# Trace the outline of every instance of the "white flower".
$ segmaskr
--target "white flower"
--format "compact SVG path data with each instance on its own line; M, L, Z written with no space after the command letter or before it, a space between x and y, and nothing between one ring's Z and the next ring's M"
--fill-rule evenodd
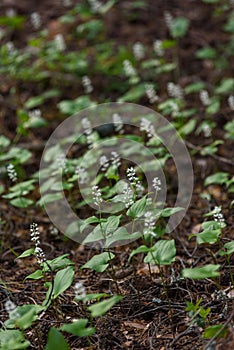
M220 227L225 221L223 215L221 211L221 207L215 206L214 211L213 218L214 216L214 221L219 223Z
M173 26L173 18L171 14L167 11L165 11L164 14L164 19L167 26L169 30L171 30Z
M156 134L154 126L153 126L151 121L145 118L141 118L140 127L140 131L144 131L146 132L148 137L150 138L154 136L156 136Z
M17 174L13 164L9 164L7 167L7 173L9 178L12 182L16 182L17 180Z
M153 47L155 52L158 56L162 56L164 55L164 51L163 47L162 42L161 40L155 40L153 44Z
M15 51L15 47L13 42L10 41L6 43L6 47L8 52L8 54L13 54Z
M206 106L210 105L211 101L210 100L209 95L207 90L202 90L200 93L200 99L203 105Z
M113 166L117 168L121 165L121 162L119 154L117 152L113 151L112 153L111 151L111 161Z
M35 244L36 248L39 244L40 246L40 232L37 224L36 223L32 223L30 226L31 237L31 241Z
M106 171L109 166L109 162L108 158L104 155L100 157L99 162L101 166L101 170L104 171Z
M66 49L66 45L63 35L59 33L60 34L56 34L54 38L54 40L55 46L57 50L62 52L63 51Z
M133 46L133 53L136 60L140 60L143 59L145 55L144 48L143 44L140 42L136 42Z
M211 129L209 125L208 124L204 124L202 128L203 134L204 132L205 137L210 137L211 135Z
M133 77L137 76L137 73L131 62L128 60L124 60L123 65L124 70L127 77Z
M168 92L169 96L180 99L184 98L183 97L183 91L181 87L177 84L175 84L172 82L168 82L167 87Z
M135 184L138 180L138 176L137 178L135 170L133 167L131 167L127 169L126 174L127 172L127 177L131 184Z
M88 0L90 6L93 12L100 12L100 11L102 7L103 6L101 2L97 0Z
M234 110L234 95L230 95L228 98L228 103L231 110Z
M92 187L92 192L94 203L95 205L100 206L100 205L103 201L102 197L101 192L98 186L97 187L96 185Z
M54 236L57 236L59 232L57 228L55 226L51 225L49 228L50 234Z
M161 189L161 180L157 177L155 177L152 182L152 185L153 187L156 191L160 191Z
M33 12L32 14L31 12L30 18L32 25L35 30L38 30L41 26L41 17L39 13L37 12Z
M151 211L147 211L144 216L144 234L149 234L153 236L157 236L156 235L153 230L155 226L155 219L152 212Z
M123 200L126 208L129 208L134 202L134 193L130 186L128 185L126 185L123 190L124 199Z
M40 247L37 246L34 251L35 254L39 264L41 264L46 261L46 259L45 255L43 251Z
M83 284L82 282L77 282L74 287L75 294L75 298L84 302L86 301L86 295L87 297L86 289Z
M11 319L14 319L20 316L18 312L16 310L17 306L10 300L7 300L5 303L5 309Z
M158 99L158 97L155 91L153 84L151 84L147 83L146 85L145 83L145 90L147 97L148 97L151 104L155 103Z
M39 109L35 109L33 110L28 112L29 117L33 119L33 118L37 118L41 117L41 110Z
M84 132L87 136L88 135L92 133L92 129L91 124L88 118L83 118L81 121L82 127L83 125Z
M78 176L79 182L81 184L87 183L89 181L89 177L88 173L85 168L81 166L77 166L75 170L75 172Z
M124 132L123 127L123 121L121 117L118 113L114 113L112 116L113 123L114 125L115 131L121 134Z
M90 78L87 76L83 76L82 79L82 83L86 94L90 94L93 90L93 88Z
M16 16L17 14L16 10L12 8L8 9L7 8L6 15L7 17L12 18Z
M56 163L58 168L65 169L66 167L66 157L63 155L59 155L56 159Z

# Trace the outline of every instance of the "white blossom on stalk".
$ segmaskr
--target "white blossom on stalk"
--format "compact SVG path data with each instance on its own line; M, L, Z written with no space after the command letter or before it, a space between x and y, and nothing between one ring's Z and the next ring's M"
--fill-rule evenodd
M97 0L88 0L90 6L93 12L99 12L102 7L103 6L101 2Z
M119 133L119 134L123 134L124 130L123 129L123 121L121 117L118 113L114 113L112 116L113 123L114 125L115 131Z
M44 253L40 246L40 232L37 224L36 223L32 223L30 226L30 231L31 241L34 243L35 247L34 253L35 253L38 263L41 264L46 261L46 258Z
M92 187L92 192L94 203L95 205L100 206L100 205L103 201L100 189L98 189L100 188L96 185Z
M28 116L33 119L33 118L37 118L41 117L42 114L40 109L35 109L33 110L28 112Z
M147 211L144 215L144 234L149 234L155 237L156 235L153 230L155 226L155 219L152 212L151 211Z
M129 185L126 185L123 190L123 195L124 199L123 199L125 206L126 209L130 207L134 202L134 193L132 189Z
M152 182L152 185L153 187L157 192L161 190L161 180L157 177L155 177Z
M8 9L7 8L6 15L7 17L12 18L16 16L17 14L16 10L12 8Z
M172 116L175 117L177 116L179 112L179 108L178 104L174 101L169 101L169 103L168 103L172 110Z
M213 218L214 216L214 221L219 223L220 227L221 226L223 225L221 224L225 222L223 215L221 211L221 207L215 206L214 211Z
M54 38L54 41L56 49L61 52L65 50L66 48L66 44L63 36L60 32L59 34L56 34Z
M165 52L163 47L162 42L161 40L155 40L153 44L154 51L156 54L156 55L160 56L160 57L164 55L164 51Z
M36 247L34 251L35 254L39 264L41 264L46 261L46 259L45 255L43 251L40 247Z
M77 282L74 287L75 294L75 298L78 300L80 300L84 302L85 303L87 298L86 298L87 296L86 289L83 284L82 282Z
M93 88L90 78L87 76L83 76L82 79L82 84L84 88L86 94L90 94L93 90Z
M104 155L102 155L99 160L99 161L101 168L102 171L106 171L109 166L109 162L108 158Z
M150 138L154 136L156 136L155 128L154 127L151 121L145 118L141 118L140 127L140 131L144 131L146 132L148 137Z
M16 304L9 299L9 300L6 301L4 307L5 305L5 309L11 319L15 319L19 317L20 316L18 312L17 313L17 308Z
M83 118L81 121L82 126L84 130L84 132L86 135L90 135L92 133L92 129L91 124L88 118Z
M9 178L12 182L16 182L17 180L17 173L13 164L9 164L7 167L7 173Z
M202 130L204 134L204 136L208 138L209 137L211 136L211 128L208 124L204 124L202 128Z
M124 60L123 65L124 70L127 77L133 77L137 76L137 73L131 62L128 60Z
M228 98L228 103L231 110L234 110L234 95L230 95Z
M81 166L77 166L75 170L75 174L79 175L78 176L79 182L81 184L87 183L89 181L89 177L88 173L85 168Z
M147 83L146 85L145 83L145 91L148 98L151 104L155 103L158 99L158 97L155 91L153 84L151 84Z
M169 96L172 97L180 99L184 98L183 97L183 91L181 87L179 85L172 82L170 82L167 84L167 88Z
M136 42L133 46L133 53L136 60L142 60L144 58L145 54L144 47L142 43L140 42Z
M202 90L200 93L200 99L203 105L205 106L209 106L211 102L210 99L209 95L207 90Z
M171 14L167 11L165 11L164 14L164 19L167 26L169 30L171 30L173 26L173 18Z
M42 23L41 22L41 17L39 13L37 12L33 12L32 14L31 12L30 19L30 20L34 29L37 30L40 28Z
M13 42L11 41L10 41L6 43L6 47L9 55L14 53L15 51L15 47Z
M56 159L56 163L58 168L65 169L66 167L66 157L63 155L59 155Z
M117 152L113 151L112 153L111 151L111 159L112 165L116 167L117 169L121 164L121 162L119 154Z

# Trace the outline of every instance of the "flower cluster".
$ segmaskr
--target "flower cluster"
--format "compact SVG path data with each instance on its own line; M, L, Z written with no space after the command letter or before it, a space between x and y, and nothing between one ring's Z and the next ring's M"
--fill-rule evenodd
M12 182L16 182L17 180L17 174L13 164L9 164L7 167L7 173L9 178Z
M155 103L158 99L158 97L154 88L153 84L151 84L147 83L146 85L145 83L145 91L148 98L151 104Z
M99 160L99 161L101 168L102 171L106 171L109 166L109 162L108 158L104 155L102 155Z
M123 197L124 197L123 199L125 206L126 209L130 207L134 202L134 192L130 186L128 185L127 184L124 188L122 194L123 192Z
M28 116L33 119L33 118L37 118L41 117L42 114L40 109L35 109L33 110L28 112Z
M212 131L211 127L207 124L204 124L202 128L202 130L204 134L205 137L210 137L211 135L211 131Z
M18 312L17 311L17 307L11 300L7 300L5 303L5 309L11 319L14 319L20 316Z
M95 13L100 12L100 10L102 7L103 6L101 2L97 0L88 0L90 6L92 11Z
M34 252L38 261L39 264L41 264L46 261L46 259L45 255L43 251L40 247L40 232L37 224L36 223L32 223L30 226L30 230L31 234L30 233L31 239L35 246L35 250Z
M143 187L141 182L137 176L134 168L133 167L129 167L126 172L128 180L129 180L130 184L135 190L138 195L139 195L144 192L144 187Z
M121 117L118 113L114 113L112 117L113 122L116 133L117 131L119 134L123 134L124 131L123 126L123 121Z
M33 12L32 14L31 12L30 19L31 23L34 29L37 30L40 28L42 23L41 22L41 17L39 13L37 12Z
M80 301L84 301L82 302L85 303L87 299L86 297L87 297L86 289L83 284L82 282L77 282L74 287L75 294L75 298Z
M63 36L60 32L59 34L56 34L54 38L55 48L56 46L57 51L60 51L61 52L65 50L66 48L66 44Z
M111 154L111 162L114 167L118 168L121 164L121 162L120 157L118 153L114 151L112 151Z
M168 93L170 97L179 98L177 99L182 99L183 97L183 91L182 89L179 85L172 82L168 82L167 87Z
M136 60L142 60L144 58L145 54L144 47L142 43L140 42L136 42L133 46L133 53Z
M155 129L151 121L145 118L141 118L140 127L140 131L145 131L148 137L150 138L156 136Z
M137 76L137 73L131 62L128 60L124 60L123 65L124 70L127 77L133 77Z
M230 109L234 111L234 95L230 95L228 98L228 102Z
M84 88L86 94L90 94L93 90L92 82L91 81L89 77L87 76L83 76L82 79L82 84Z
M214 221L219 223L220 227L225 221L223 215L221 211L221 208L217 206L215 206L214 211L213 218L214 216Z
M96 185L92 187L92 192L94 203L95 205L100 206L100 205L103 201L101 193L101 191L97 185Z
M173 18L171 14L167 11L165 11L164 14L164 19L167 26L169 30L171 30L173 26Z
M88 173L85 168L81 166L77 166L75 170L75 174L78 175L79 183L82 184L87 183L89 181L89 177Z
M154 230L155 224L155 219L152 212L151 211L147 211L144 215L144 234L149 234L155 237L156 235L153 230Z
M202 90L200 93L200 99L203 105L205 106L209 106L211 102L210 99L209 95L207 90Z
M164 47L163 49L162 41L160 40L155 40L153 44L153 48L155 53L156 53L156 55L160 56L160 57L164 55Z
M153 187L156 191L160 191L161 189L161 180L157 177L155 177L152 182L152 185Z

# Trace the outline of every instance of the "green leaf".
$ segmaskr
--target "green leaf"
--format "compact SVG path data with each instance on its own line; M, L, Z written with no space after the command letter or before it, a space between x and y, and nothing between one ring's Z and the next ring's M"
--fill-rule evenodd
M141 233L140 232L136 232L132 234L129 234L125 227L120 227L110 236L106 238L106 241L105 246L110 248L111 244L121 241L128 240L130 241L135 240L140 237L141 237Z
M189 24L189 20L187 18L183 17L178 17L174 19L173 20L172 27L170 28L170 32L173 38L178 38L183 37L186 33L188 29Z
M217 56L217 52L214 48L208 47L204 47L206 48L199 49L196 53L196 57L200 59L215 59Z
M32 204L35 203L31 200L23 197L20 197L13 199L9 202L14 206L20 208L26 208Z
M221 234L221 230L220 229L214 230L207 228L209 229L204 230L203 232L199 233L196 235L198 244L209 243L209 244L213 244L217 242Z
M66 332L70 333L76 336L83 337L89 336L95 333L95 329L92 327L86 328L88 321L87 319L79 319L79 320L69 324L65 324L61 327L59 329Z
M132 205L128 210L126 214L129 216L133 217L135 219L140 217L145 214L147 199L145 195L144 197L139 200Z
M24 107L27 109L32 109L41 105L44 103L45 99L43 95L39 95L41 96L31 97L25 102Z
M201 279L218 277L220 273L217 271L220 267L220 265L209 264L204 266L195 268L186 268L182 270L182 276L186 278L197 279Z
M45 350L70 350L69 346L67 342L61 332L59 332L56 328L52 327L51 327L49 332L48 335L48 339Z
M206 113L210 115L214 114L218 112L219 112L220 108L220 102L219 100L216 100L212 101L210 105L206 108Z
M1 328L0 333L0 349L3 350L16 350L25 349L29 347L30 343L29 341L25 340L23 333L22 333L18 330L2 330Z
M173 208L166 208L161 211L160 216L163 217L169 217L174 214L176 213L184 210L184 208L180 207L175 207Z
M108 299L94 304L88 307L88 309L91 313L92 318L93 317L96 317L101 316L108 312L111 308L123 298L122 296L114 296Z
M130 261L133 256L140 253L148 253L150 249L151 248L146 247L148 246L143 245L139 247L131 252L131 253L128 260Z
M203 338L207 339L215 337L218 332L219 332L222 327L223 329L223 324L218 324L220 325L214 325L207 327L204 331L202 335L202 339ZM228 329L229 328L225 327L224 328L219 335L218 338L224 338L227 333Z
M225 172L220 172L216 173L207 177L204 184L205 186L209 186L211 184L221 184L221 185L228 181L229 174Z
M100 219L96 218L98 217L93 216L91 217L90 217L82 221L82 225L80 226L80 230L82 233L84 229L89 225L93 223L99 223L100 221Z
M118 102L135 102L139 101L142 96L145 95L145 84L140 84L136 86L135 86L132 88L120 98L119 97Z
M41 199L36 203L39 204L41 206L45 205L52 202L57 201L63 198L63 197L62 193L58 192L59 193L53 193L47 194L42 196Z
M49 267L48 269L48 264L52 270L55 271L61 269L62 269L71 265L75 265L74 264L70 259L67 259L67 256L69 256L69 254L65 254L58 257L53 259L54 260L47 260L47 263L43 263L43 271L46 272L50 271Z
M94 270L98 272L102 272L105 271L109 264L107 263L111 260L116 256L112 253L104 252L103 253L93 256L88 262L81 267L81 269L85 269L86 268Z
M43 277L43 275L42 270L39 269L37 270L33 273L29 275L25 278L25 280L28 279L33 279L37 280Z
M194 130L196 126L196 122L197 123L195 119L192 119L185 124L179 129L179 133L183 135L187 135L191 134Z
M34 252L35 248L31 248L25 251L20 255L17 257L17 259L22 258L24 258L34 254Z
M32 324L37 318L37 311L34 306L35 305L26 305L29 306L28 310L19 318L16 319L15 322L18 327L23 330L24 330L30 327Z
M145 263L163 265L170 265L175 259L176 252L175 241L173 240L160 240L152 247L146 256L144 260Z
M118 228L120 221L122 215L118 215L120 216L109 216L106 222L102 224L103 228L104 232L105 232L105 236L107 236L112 233Z
M74 267L70 266L57 272L55 277L54 280L54 285L52 298L54 299L56 298L68 288L70 287L73 281L74 273Z
M229 242L225 244L224 245L225 251L220 251L219 255L223 256L224 255L229 255L233 253L234 251L234 241L230 241L232 242Z
M0 150L1 150L9 146L10 144L10 140L6 137L4 135L0 135Z
M215 91L217 94L229 94L233 92L234 90L234 78L226 78L222 80L219 87L216 88Z
M195 92L199 92L203 89L205 88L205 83L203 82L195 82L197 83L193 83L186 86L184 90L186 94L195 93Z

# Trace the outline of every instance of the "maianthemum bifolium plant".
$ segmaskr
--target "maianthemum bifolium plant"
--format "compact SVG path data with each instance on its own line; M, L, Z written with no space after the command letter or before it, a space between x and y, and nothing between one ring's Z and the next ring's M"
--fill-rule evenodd
M187 142L193 153L205 158L209 156L216 158L221 144L233 140L234 131L233 120L229 118L224 125L225 140L215 138L214 132L218 122L217 116L223 109L227 115L234 110L234 78L228 75L228 67L233 58L234 39L233 13L232 1L202 0L212 7L214 16L221 16L227 12L227 20L222 30L229 36L224 48L222 44L200 47L196 53L196 59L215 67L215 78L212 84L199 76L183 85L179 81L182 68L179 53L181 42L188 33L192 24L186 17L175 17L167 11L164 15L168 33L166 38L156 38L148 48L138 40L131 45L120 45L116 48L114 42L106 37L103 15L115 5L115 1L100 2L90 0L71 6L68 1L63 1L67 9L59 20L60 24L70 24L72 29L70 37L58 32L52 39L44 28L40 14L33 12L30 19L34 32L24 48L18 48L16 43L9 41L8 31L20 30L28 19L11 11L0 19L0 23L6 27L0 33L0 38L5 40L0 50L0 75L7 74L12 83L10 95L13 100L18 100L17 90L21 83L41 84L42 89L16 106L17 126L15 138L11 140L4 135L0 135L0 174L5 180L0 186L0 195L14 207L22 209L29 219L29 210L36 205L42 208L49 203L59 201L61 194L61 185L48 178L48 174L62 171L62 187L74 212L88 208L79 232L84 233L83 244L101 246L101 251L94 255L75 272L75 265L66 254L48 260L41 244L39 228L31 219L30 234L33 247L19 255L16 259L32 259L36 270L24 278L44 285L45 297L41 304L27 304L18 306L9 295L4 307L9 316L0 328L0 348L6 350L29 348L28 333L35 329L49 310L55 311L62 295L72 290L73 300L82 310L82 315L67 322L55 313L55 319L60 325L50 327L47 339L46 350L70 349L65 333L80 337L87 337L89 343L95 331L93 324L94 318L105 316L115 305L120 307L123 296L119 287L114 262L117 256L114 246L127 242L130 249L128 263L133 266L137 257L147 265L153 282L153 267L157 266L163 287L162 296L169 306L171 320L173 312L171 308L166 265L172 271L176 256L176 239L166 233L167 220L183 208L162 207L158 199L162 186L162 178L155 176L151 183L152 191L148 191L143 172L137 166L122 161L118 152L114 151L108 157L100 151L95 159L86 154L64 158L58 144L52 147L46 156L48 167L44 171L45 181L41 189L42 197L35 199L34 193L38 187L38 173L34 173L28 178L25 169L34 152L19 144L21 139L32 136L37 131L47 127L48 123L43 116L44 106L54 100L60 114L68 116L85 108L109 101L112 93L121 102L147 103L155 110L170 118L171 123L185 141L192 133L204 137L205 143L196 147ZM199 233L190 235L190 241L196 240L196 244L208 251L214 263L184 268L176 279L178 283L185 278L196 280L213 279L219 300L225 300L220 284L221 257L228 268L231 283L234 288L231 260L234 250L233 240L223 237L224 222L220 207L214 206L202 224ZM153 132L151 120L142 115L140 132L127 133L120 115L116 112L113 116L111 132L107 132L106 138L110 138L110 133L116 134L111 141L115 144L124 136L137 142L133 148L123 150L125 155L131 157L138 149L138 145L144 145L155 155L163 168L171 156ZM209 339L225 333L226 323L212 321L211 309L203 305L202 299L186 301L184 308L188 313L189 324L202 328L203 337ZM115 294L101 293L88 293L80 277L86 268L99 274L110 273L115 286ZM76 146L92 149L103 140L103 135L93 128L89 119L82 119L84 135L75 142ZM234 177L227 171L217 171L204 179L204 186L216 185L225 187L227 194L233 194ZM76 98L64 97L61 85L68 87L73 82L80 91ZM101 75L105 82L101 96L97 97L96 75ZM104 202L115 204L116 211L108 215L101 209ZM145 4L139 2L132 4L135 13L126 13L126 19L136 16L135 9L144 8ZM94 181L90 168L98 160L100 169ZM77 180L86 190L86 201L80 199ZM77 227L71 222L67 235L71 237L76 234ZM0 223L7 233L7 222L1 218ZM94 225L93 230L86 235L87 225ZM140 303L142 294L137 289L137 295ZM80 48L74 50L73 40ZM85 37L85 47L79 44ZM48 188L52 188L53 193L46 194ZM125 227L126 222L130 222L130 230ZM93 210L89 209L89 204L94 204ZM195 106L193 100L200 101ZM77 15L81 20L77 24Z

